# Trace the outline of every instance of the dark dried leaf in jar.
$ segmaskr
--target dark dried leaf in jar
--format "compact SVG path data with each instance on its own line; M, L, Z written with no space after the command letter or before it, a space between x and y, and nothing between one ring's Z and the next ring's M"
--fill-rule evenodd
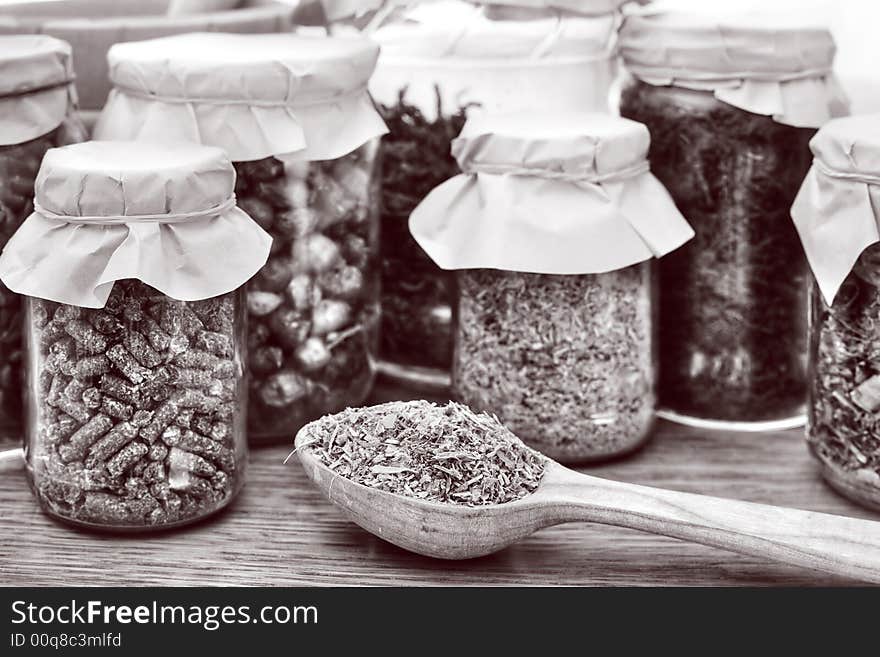
M848 489L843 492L874 508L880 508L880 384L880 280L877 265L880 261L880 246L874 245L865 250L829 307L814 284L811 302L810 333L810 402L808 418L808 439L811 450L823 465L827 479L834 485Z
M44 154L50 148L67 144L81 136L75 121L71 125L63 124L51 132L23 143L0 146L0 249L2 249L21 224L33 210L34 183ZM22 426L22 391L24 383L22 355L21 315L22 299L0 283L0 434L0 438L9 437L20 438Z
M807 269L802 248L788 212L811 162L808 143L815 130L790 127L715 100L709 93L657 87L636 81L623 91L621 115L647 124L651 135L650 159L652 172L663 183L697 234L694 239L657 263L660 376L658 390L660 407L686 416L724 421L763 421L789 419L803 412L806 397Z
M433 188L461 172L450 151L451 142L460 132L466 120L465 107L449 115L444 114L438 96L438 117L431 121L416 107L404 99L404 89L396 105L379 107L390 132L382 140L383 184L381 210L382 311L381 352L383 359L396 364L439 369L445 372L450 368L453 342L452 317L455 289L455 276L438 268L416 242L408 230L408 217Z

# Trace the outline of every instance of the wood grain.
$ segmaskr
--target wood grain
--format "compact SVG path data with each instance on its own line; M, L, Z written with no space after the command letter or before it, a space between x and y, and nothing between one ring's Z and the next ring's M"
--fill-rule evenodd
M543 530L519 544L491 556L459 562L439 561L409 553L371 536L341 516L310 483L298 463L282 464L289 446L253 450L247 487L228 511L193 527L140 537L86 533L54 522L42 514L33 500L23 472L0 473L0 583L7 585L500 585L848 585L857 583L845 578L813 574L802 569L626 529L577 522ZM856 506L831 491L820 478L799 430L761 434L708 432L661 422L648 448L628 459L582 470L598 476L657 487L878 520L880 515ZM377 390L376 401L407 396L401 391L385 388Z

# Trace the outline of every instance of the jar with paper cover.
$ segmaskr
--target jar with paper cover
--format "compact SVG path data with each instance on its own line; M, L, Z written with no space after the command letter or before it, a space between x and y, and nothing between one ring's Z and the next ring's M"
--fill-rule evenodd
M273 35L195 34L113 46L108 56L114 88L96 127L97 138L146 140L173 139L220 146L231 156L237 172L236 193L239 205L274 237L270 259L247 288L250 394L249 435L252 442L288 441L301 425L325 414L361 404L369 394L374 377L379 311L377 252L378 139L386 129L365 88L378 56L378 45L359 35L344 37Z
M42 35L22 35L18 36L0 36L0 175L0 249L31 211L35 177L44 154L50 148L85 139L84 129L75 115L77 102L70 46L65 42ZM21 299L0 283L0 438L20 439L22 427L22 401Z
M693 242L658 263L660 368L659 401L662 416L692 425L759 431L803 424L806 402L807 266L788 211L810 163L808 143L815 129L846 108L831 71L835 48L828 29L797 24L791 16L719 14L714 7L688 13L658 11L649 7L626 16L618 39L624 64L631 76L622 93L621 114L647 124L652 136L651 166L697 234Z
M115 142L88 142L47 151L37 178L34 210L10 240L0 258L0 279L11 290L26 296L27 398L26 462L32 488L44 510L52 516L86 527L123 530L170 527L197 520L226 506L244 483L246 460L244 356L244 306L240 288L266 263L271 237L234 204L234 169L221 149L198 146Z
M793 205L791 213L814 275L810 322L808 442L826 480L839 492L866 506L880 510L880 331L880 170L880 114L832 120L821 129L810 143L815 160Z
M655 352L650 261L681 246L694 235L661 184L651 175L646 158L650 138L644 125L622 118L586 113L531 112L469 118L452 151L463 173L434 189L413 213L410 224L413 236L442 270L457 270L458 281L453 386L455 397L476 409L496 414L515 434L550 457L568 463L605 459L633 451L646 440L653 421L655 401Z
M443 0L405 3L386 2L365 28L383 47L370 87L381 108L390 132L383 141L382 254L382 333L380 371L395 380L437 392L448 391L453 348L452 308L455 296L455 277L439 269L409 235L407 217L431 189L460 172L450 152L450 142L459 134L467 115L544 109L607 112L616 66L613 47L622 0Z

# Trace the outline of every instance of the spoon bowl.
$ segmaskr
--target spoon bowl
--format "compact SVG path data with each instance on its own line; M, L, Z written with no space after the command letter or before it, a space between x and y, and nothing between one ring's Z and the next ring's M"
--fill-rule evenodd
M501 505L467 506L429 501L379 490L349 480L328 468L309 447L308 425L297 434L296 450L307 475L331 502L359 527L391 543L418 554L441 559L464 559L482 556L504 549L540 529L565 522L584 521L626 527L820 571L880 584L880 523L865 520L667 490L607 480L575 472L547 458L539 488L527 496Z
M430 557L446 559L464 559L482 556L501 550L544 527L564 521L552 518L538 493L507 503L474 507L422 500L372 488L343 477L329 468L307 447L297 447L300 461L309 477L333 504L337 506L350 520L372 534L407 550ZM552 462L549 469L564 468Z

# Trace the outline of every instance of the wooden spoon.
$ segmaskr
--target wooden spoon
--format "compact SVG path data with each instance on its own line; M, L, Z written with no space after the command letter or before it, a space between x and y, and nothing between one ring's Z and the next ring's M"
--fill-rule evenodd
M297 453L307 474L328 499L363 529L393 544L422 555L446 559L464 559L486 555L501 550L540 529L571 521L586 521L626 527L861 580L880 583L880 522L692 494L612 481L581 474L548 459L542 481L535 492L518 500L503 504L472 507L421 500L366 487L337 474L323 464L307 446L306 426L296 437Z

